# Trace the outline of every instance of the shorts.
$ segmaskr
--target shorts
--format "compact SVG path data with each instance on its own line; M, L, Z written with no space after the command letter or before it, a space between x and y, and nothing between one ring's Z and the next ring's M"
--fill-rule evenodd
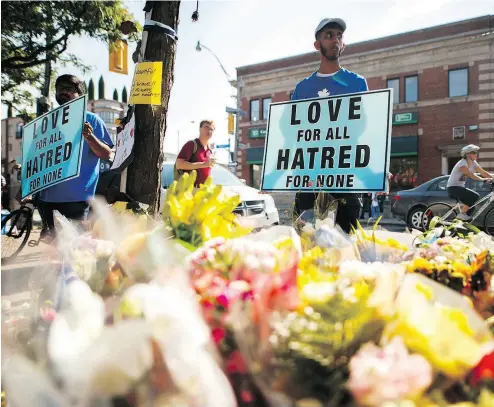
M478 200L480 196L478 193L472 190L465 187L455 186L451 186L447 188L448 195L452 198L457 199L462 203L470 207L474 205Z

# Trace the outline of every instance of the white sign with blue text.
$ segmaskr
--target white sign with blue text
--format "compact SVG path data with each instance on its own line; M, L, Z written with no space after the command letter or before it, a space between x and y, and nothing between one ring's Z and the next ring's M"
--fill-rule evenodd
M391 144L392 108L392 89L373 91L314 99L276 103L270 105L267 133L265 143L263 174L261 188L265 191L315 191L356 193L385 191L387 187Z
M40 191L54 185L79 176L83 142L82 130L86 115L87 94L65 104L37 118L23 127L22 144L22 182L21 186L22 192L22 198Z

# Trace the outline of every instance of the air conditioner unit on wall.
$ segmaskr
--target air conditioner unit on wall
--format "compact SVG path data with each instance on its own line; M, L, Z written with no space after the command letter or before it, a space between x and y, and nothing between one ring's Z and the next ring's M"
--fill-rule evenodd
M466 137L466 127L464 126L456 126L458 127L453 127L453 131L452 136L453 136L453 140L464 140Z

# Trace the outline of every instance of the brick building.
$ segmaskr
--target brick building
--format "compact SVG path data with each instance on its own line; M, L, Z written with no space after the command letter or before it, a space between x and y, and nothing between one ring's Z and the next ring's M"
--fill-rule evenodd
M390 169L394 176L391 186L393 190L409 188L442 174L449 173L459 157L459 150L462 145L473 143L482 146L479 163L489 171L494 171L494 15L476 18L348 45L340 61L345 68L366 76L370 90L388 88L394 88L394 99L391 160ZM247 116L239 118L238 127L237 175L247 180L248 185L259 186L262 165L269 103L289 100L297 82L318 69L320 56L316 51L305 54L237 68L237 86L239 93L240 108L248 112ZM313 38L307 38L309 44Z

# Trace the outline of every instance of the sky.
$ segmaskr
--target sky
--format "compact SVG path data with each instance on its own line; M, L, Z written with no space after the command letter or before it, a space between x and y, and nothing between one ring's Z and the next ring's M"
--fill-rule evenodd
M494 13L493 0L344 0L338 2L325 0L199 0L199 21L192 23L191 16L196 7L196 1L181 1L180 18L174 80L167 116L167 127L165 141L165 152L177 152L177 146L197 137L199 122L205 118L212 118L216 123L215 140L218 145L228 143L226 106L234 107L236 101L231 96L234 92L215 57L205 49L200 52L195 51L198 40L215 53L231 77L235 78L237 67L313 51L314 31L319 21L326 17L341 17L348 23L344 41L348 44ZM134 65L131 59L135 44L129 46L129 76L108 72L108 46L91 38L73 38L70 42L68 51L77 55L93 68L86 76L72 66L58 67L58 73L75 73L87 82L92 78L96 85L100 75L104 76L106 97L110 98L116 88L120 94L125 85L130 92ZM125 4L137 20L144 23L143 1L126 0ZM226 161L226 151L218 151L219 161Z

